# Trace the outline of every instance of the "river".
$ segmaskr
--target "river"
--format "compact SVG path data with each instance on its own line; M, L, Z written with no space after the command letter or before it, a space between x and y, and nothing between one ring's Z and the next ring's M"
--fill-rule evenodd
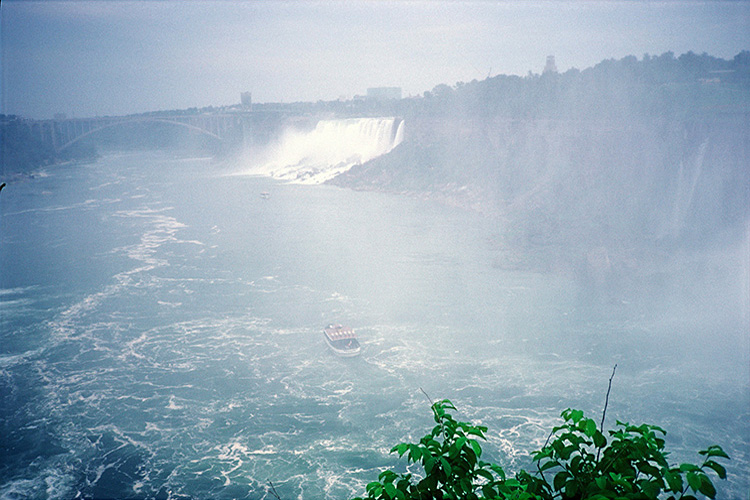
M641 295L613 292L614 300L594 300L572 275L504 265L505 250L496 244L504 229L481 215L411 197L317 185L288 184L273 179L232 174L232 168L205 158L186 158L163 152L112 153L91 164L50 167L33 178L9 184L0 196L2 214L0 264L0 498L270 498L269 481L283 499L344 499L361 493L383 467L404 465L387 451L399 441L419 439L432 425L428 399L450 398L458 408L457 418L489 426L485 456L512 471L529 467L529 452L540 447L566 407L581 408L598 421L614 363L618 363L606 418L664 426L673 462L699 462L697 450L719 443L731 456L728 481L716 481L720 498L745 498L750 484L750 388L745 248L723 249L682 260L652 277ZM331 321L353 326L364 348L359 358L338 359L326 348L321 329Z

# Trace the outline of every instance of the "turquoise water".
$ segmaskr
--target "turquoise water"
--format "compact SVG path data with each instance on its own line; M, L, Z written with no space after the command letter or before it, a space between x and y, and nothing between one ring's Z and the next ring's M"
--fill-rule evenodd
M93 164L50 168L35 178L10 183L0 196L2 212L0 266L0 498L269 498L269 480L283 499L346 498L360 493L382 468L399 464L387 451L400 440L417 439L431 427L429 404L420 388L434 399L451 398L460 410L459 416L490 427L487 456L513 470L529 466L528 452L541 446L563 408L578 407L599 419L612 366L618 364L606 418L665 426L674 461L699 461L695 451L717 442L732 455L729 480L719 484L720 498L747 498L750 473L750 387L744 248L722 249L677 259L671 266L641 277L644 285L611 290L601 301L569 273L521 271L505 264L501 224L463 211L404 196L350 191L328 186L289 185L263 178L227 175L231 169L203 158L175 158L163 152L110 155ZM357 330L364 350L358 359L338 359L327 350L321 331L330 322L346 323Z

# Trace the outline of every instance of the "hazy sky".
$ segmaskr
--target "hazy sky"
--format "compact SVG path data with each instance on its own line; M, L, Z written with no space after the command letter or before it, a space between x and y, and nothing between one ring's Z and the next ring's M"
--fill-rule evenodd
M541 73L547 55L555 55L559 71L589 67L606 58L691 51L729 58L750 47L750 1L680 2L644 1L531 2L477 1L321 1L317 2L245 1L31 1L3 0L1 6L2 112L45 119L57 112L79 117L239 103L240 91L251 91L255 102L281 102L331 100L365 93L369 86L402 86L404 96L421 94L439 84L484 79L487 75Z

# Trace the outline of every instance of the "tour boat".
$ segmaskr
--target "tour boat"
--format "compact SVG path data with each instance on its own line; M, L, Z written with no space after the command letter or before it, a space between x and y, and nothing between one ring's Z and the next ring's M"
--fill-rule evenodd
M350 327L346 327L339 324L329 324L324 330L324 336L327 344L336 355L344 357L352 357L360 354L361 348L355 333Z

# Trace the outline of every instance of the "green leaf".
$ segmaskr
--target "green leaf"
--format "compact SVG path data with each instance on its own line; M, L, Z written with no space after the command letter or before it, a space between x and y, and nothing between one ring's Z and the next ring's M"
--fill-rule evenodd
M485 498L494 498L498 496L496 491L491 485L487 484L486 484L482 486L482 493Z
M452 474L452 468L448 462L445 458L441 457L440 460L442 467L448 477Z
M409 446L407 443L400 443L392 448L389 453L397 452L400 458L407 450L408 450Z
M477 469L475 472L477 476L481 476L489 481L494 481L494 477L491 472L485 469Z
M661 433L662 435L666 435L667 433L664 429L660 427L655 425L651 425L650 428L651 429L654 431Z
M422 450L419 446L415 445L410 445L409 448L409 459L413 462L417 462L421 459L422 455Z
M366 486L366 491L371 495L369 496L375 497L379 496L382 491L382 486L379 482L375 481L375 482L368 483Z
M441 401L440 404L446 409L456 410L456 408L453 404L449 399L445 399Z
M567 460L570 458L571 454L577 450L577 447L573 445L565 447L559 452L560 456L562 459Z
M708 467L715 471L718 475L720 479L726 479L726 469L720 464L712 460L705 461L704 467Z
M493 471L500 477L501 481L505 481L506 479L506 474L504 470L501 466L494 464L489 464L491 470Z
M702 455L706 455L709 457L720 457L730 459L730 458L723 450L720 446L716 445L711 445L708 449L698 452Z
M544 472L545 471L555 467L560 466L558 462L552 461L547 461L549 462L545 462L540 468L540 471Z
M653 480L650 481L647 480L640 482L641 489L648 497L653 499L657 499L659 494L661 491L661 486L659 481Z
M576 423L582 419L584 414L583 411L573 409L570 414L570 419L574 422Z
M601 432L597 431L594 435L593 437L594 445L598 448L602 448L606 446L607 442L606 438Z
M481 447L477 441L473 439L469 441L472 448L478 459L482 455L482 451Z
M679 470L683 472L687 472L700 471L699 467L693 464L688 463L684 463L679 466Z
M667 461L666 456L669 453L656 453L653 459L655 461L663 468L667 469L669 466Z
M486 439L484 433L487 429L483 427L473 427L468 430L467 433L471 435L475 435L484 439Z
M466 494L468 494L472 492L473 488L471 481L467 477L463 477L459 480L459 484L460 490L462 490L464 494L463 496L466 497Z
M566 483L565 488L565 495L569 497L573 498L578 490L578 484L575 480L571 480Z
M570 475L567 471L562 471L555 475L553 482L553 486L556 491L561 491Z
M398 489L391 483L387 483L384 488L386 493L391 499L397 498L396 497Z
M702 484L701 478L699 474L691 471L687 473L687 478L689 486L695 491L699 491Z
M387 483L392 483L398 476L397 474L390 470L386 470L382 472L381 472L378 477L382 482Z
M585 425L585 434L589 437L593 437L597 431L597 427L595 422L591 419L587 419Z
M425 444L430 453L436 454L440 453L441 449L440 443L434 439L430 438L431 439L426 440Z
M716 495L716 490L711 480L704 474L700 474L701 486L700 484L699 491L709 498L714 499Z
M506 485L512 488L521 488L522 486L520 482L516 479L512 478L505 481L505 485Z
M659 476L660 470L656 467L652 465L647 462L639 462L637 465L637 469L645 474L650 476L655 477Z
M682 477L679 473L671 471L664 472L664 474L670 489L670 491L675 492L681 492L683 488L683 481Z
M456 440L456 444L459 449L462 449L466 444L468 442L468 438L464 436L462 436Z
M725 458L729 460L731 460L730 459L729 455L725 453L723 449L719 446L714 444L712 452L709 456L713 456Z

